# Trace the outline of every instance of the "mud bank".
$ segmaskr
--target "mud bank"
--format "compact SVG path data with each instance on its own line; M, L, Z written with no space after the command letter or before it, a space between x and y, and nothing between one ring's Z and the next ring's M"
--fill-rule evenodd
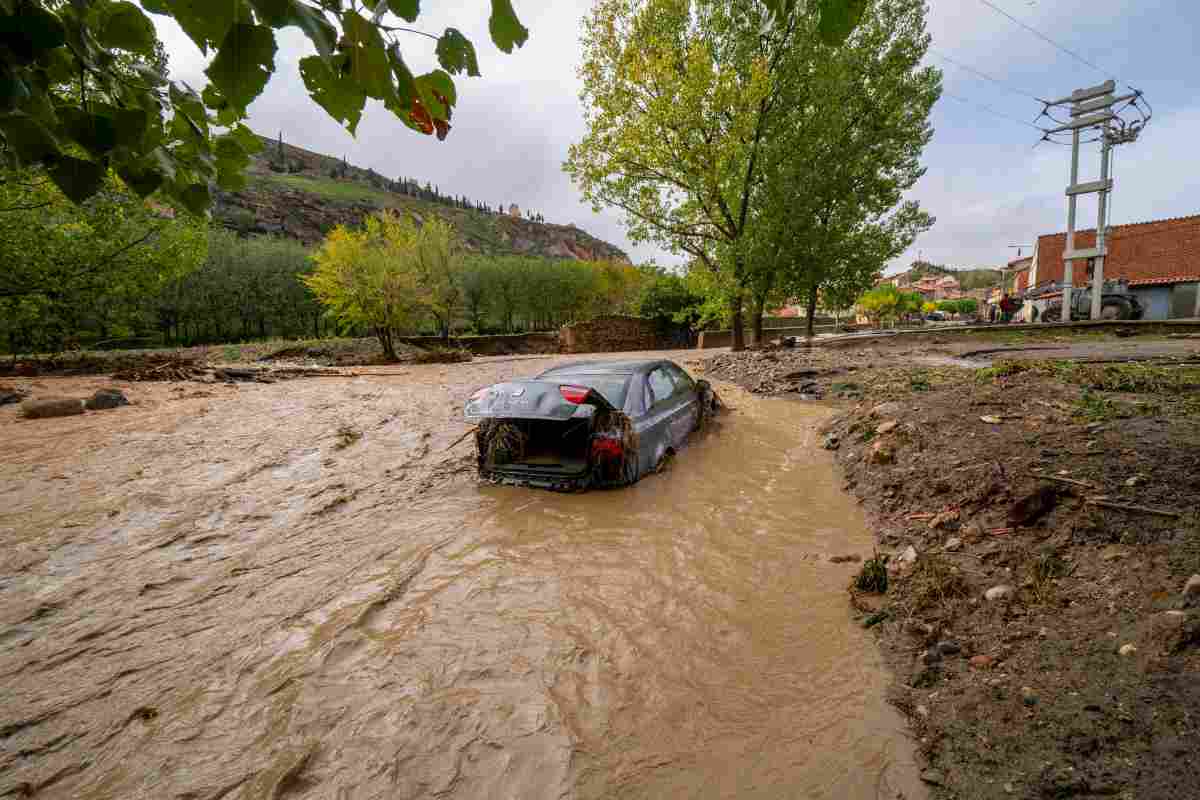
M929 354L871 347L826 361L808 354L757 354L716 363L715 376L737 374L739 382L769 392L796 392L799 380L813 382L806 392L842 395L846 410L826 428L823 445L835 451L849 491L860 499L875 527L881 553L889 554L886 594L855 594L851 600L877 635L897 676L892 701L911 718L936 796L961 798L1192 797L1200 783L1200 587L1186 588L1200 569L1200 405L1200 371L1190 367L1024 361L977 369L933 365ZM1114 352L1092 349L1088 356L1108 361Z
M404 374L270 384L137 383L122 386L133 404L98 415L26 422L0 407L0 641L0 796L52 798L601 797L921 798L914 745L884 694L890 678L868 632L851 625L840 591L857 567L830 557L872 549L865 517L839 487L831 456L817 448L824 411L723 389L732 412L678 456L669 469L627 490L561 495L477 484L471 447L462 444L461 401L481 385L546 368L553 359L406 367ZM26 389L84 394L111 382L86 379L38 379Z

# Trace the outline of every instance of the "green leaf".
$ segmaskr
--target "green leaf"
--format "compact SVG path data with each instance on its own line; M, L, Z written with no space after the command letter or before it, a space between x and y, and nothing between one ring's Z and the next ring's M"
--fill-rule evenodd
M347 11L343 16L343 27L345 43L342 54L349 59L342 68L367 96L386 101L395 95L391 66L383 39L376 27L354 11Z
M835 46L843 44L861 20L866 8L867 0L821 0L820 8L819 35L826 44Z
M413 101L419 97L419 92L413 74L404 61L398 44L393 43L388 51L393 74L396 80L397 87L396 96L396 104L406 112L411 106Z
M387 6L394 14L411 23L416 21L420 12L420 0L387 0Z
M107 169L101 164L68 156L61 156L49 167L48 172L52 180L67 197L78 205L97 193L103 183Z
M333 59L333 69L318 56L308 56L300 60L300 71L306 87L314 101L321 105L331 117L343 124L353 134L361 117L367 95L358 84L342 72L343 62L349 62L344 55Z
M491 4L492 12L489 21L489 32L493 41L499 49L506 53L511 53L515 47L521 47L527 41L529 32L520 22L513 9L510 0L492 0Z
M273 28L279 28L291 26L299 27L311 41L319 54L326 59L332 55L337 44L337 30L329 23L322 10L311 6L301 0L250 0L262 22Z
M90 113L75 107L64 107L59 109L59 116L62 131L73 140L94 155L100 156L113 149L117 142L117 131L112 116L99 113Z
M196 183L188 186L178 193L178 197L188 211L197 216L201 216L205 214L211 204L211 198L207 184Z
M205 72L216 87L234 108L242 112L263 91L273 72L276 46L273 30L265 26L237 23L230 27L215 58Z
M23 112L16 111L0 114L0 133L8 146L24 164L32 164L40 162L59 153L59 145L50 130L38 120Z
M420 92L420 97L435 118L449 120L451 116L451 110L456 102L456 90L452 79L446 72L438 70L416 77L415 82Z
M159 188L162 184L164 179L162 174L153 168L143 165L127 165L118 169L118 174L131 189L141 197L147 197Z
M261 138L255 134L246 125L238 124L232 128L227 135L235 138L246 153L251 154L259 152L264 149L264 144Z
M204 54L224 41L227 31L236 22L251 23L249 7L234 0L141 0L142 7L149 12L168 16L173 18Z
M438 40L436 47L436 54L441 65L446 71L452 74L456 74L466 71L469 76L476 77L480 75L476 54L473 44L461 32L454 28L447 28L445 32Z
M145 55L152 55L157 38L152 23L133 2L114 2L100 7L99 23L96 28L98 41L107 48L115 48Z

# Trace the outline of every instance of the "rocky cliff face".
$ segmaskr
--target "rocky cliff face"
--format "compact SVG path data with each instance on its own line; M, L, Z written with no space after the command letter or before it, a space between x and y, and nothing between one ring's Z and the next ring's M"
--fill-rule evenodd
M313 246L337 225L359 226L365 217L386 207L411 215L420 225L433 214L455 226L468 250L489 255L522 255L561 259L630 261L622 250L572 225L541 223L518 217L461 208L406 194L395 182L372 171L345 164L342 160L310 151L264 138L265 148L256 157L249 171L249 185L244 191L217 194L213 216L228 226L249 233L265 233L288 236Z

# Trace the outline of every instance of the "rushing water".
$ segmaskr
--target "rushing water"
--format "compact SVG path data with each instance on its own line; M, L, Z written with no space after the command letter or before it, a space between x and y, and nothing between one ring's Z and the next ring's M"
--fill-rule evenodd
M844 590L852 568L829 563L830 555L871 549L863 516L838 487L831 461L813 442L821 410L724 391L734 410L681 454L667 471L628 489L573 495L478 485L471 476L468 444L446 451L463 428L454 409L469 388L543 365L487 362L456 369L417 368L404 375L211 390L211 398L164 387L140 387L143 403L102 417L21 424L6 416L0 534L10 543L0 564L0 793L36 790L39 798L483 798L716 797L910 798L922 796L900 718L882 699L887 678L870 637L850 622ZM334 432L346 424L365 434L349 447Z

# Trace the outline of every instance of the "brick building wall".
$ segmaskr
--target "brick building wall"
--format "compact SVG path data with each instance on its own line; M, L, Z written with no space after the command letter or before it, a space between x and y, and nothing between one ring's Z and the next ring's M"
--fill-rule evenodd
M611 352L650 350L656 349L659 343L658 328L654 320L636 317L610 315L569 324L561 328L559 336L561 351L568 353Z
M1106 279L1125 279L1132 285L1169 284L1200 279L1200 215L1111 227L1107 239L1108 255L1105 260L1104 270ZM1036 280L1038 284L1062 280L1064 275L1063 255L1066 241L1065 232L1038 237ZM1094 229L1076 232L1076 249L1087 249L1095 246L1096 234ZM1082 262L1073 264L1073 283L1078 286L1087 282L1086 273L1081 274Z

